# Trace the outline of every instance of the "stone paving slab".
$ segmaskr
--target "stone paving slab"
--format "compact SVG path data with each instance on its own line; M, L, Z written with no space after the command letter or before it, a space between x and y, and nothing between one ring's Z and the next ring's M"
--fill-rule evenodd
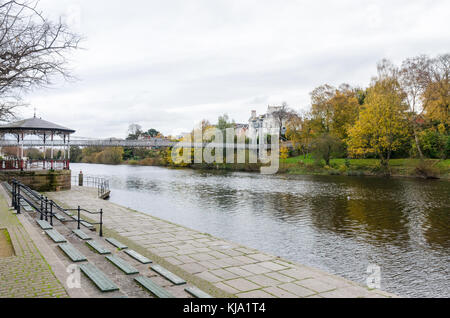
M177 274L187 280L195 280L236 297L264 298L269 297L287 297L291 298L312 297L396 297L395 295L377 290L370 290L353 282L304 265L294 263L247 247L186 228L144 213L138 212L116 204L98 199L96 189L74 187L73 190L47 194L54 200L68 207L80 205L89 210L98 210L102 208L104 212L104 225L107 231L115 234L126 242L131 242L143 250L152 257L156 257L162 265L170 267L171 272L176 270Z

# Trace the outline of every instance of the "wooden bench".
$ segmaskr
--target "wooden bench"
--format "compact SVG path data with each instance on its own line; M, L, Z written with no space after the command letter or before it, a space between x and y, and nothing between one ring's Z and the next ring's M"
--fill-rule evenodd
M67 243L63 244L58 245L58 247L74 262L80 262L87 261L86 257L80 252L72 245Z
M135 281L138 283L143 287L154 295L159 298L175 298L172 294L160 286L159 286L152 281L152 280L147 277L141 276L135 278Z
M164 277L175 285L181 285L186 284L186 281L160 266L161 265L154 265L150 266L151 269Z
M120 250L123 250L128 248L128 247L120 242L113 238L106 238L105 240Z
M121 270L127 275L137 274L140 272L130 264L124 260L117 256L109 255L111 256L106 256L106 260L107 259L113 264Z
M93 240L89 240L91 241L86 241L86 245L87 244L100 254L103 255L107 254L111 254L111 252L102 245L97 242Z
M38 220L36 221L40 227L44 230L50 230L54 228L47 222L48 221L43 220Z
M110 292L119 290L118 286L113 282L100 270L92 264L88 263L84 263L86 264L81 264L80 267L81 271L103 292Z
M140 254L133 250L125 249L124 252L141 263L144 264L148 264L152 263L152 261L146 257Z
M73 233L78 237L83 240L87 241L88 240L92 240L92 238L81 230L76 230L78 229L74 230L73 229Z
M50 229L45 231L48 236L56 243L66 243L67 241L60 233L53 229Z

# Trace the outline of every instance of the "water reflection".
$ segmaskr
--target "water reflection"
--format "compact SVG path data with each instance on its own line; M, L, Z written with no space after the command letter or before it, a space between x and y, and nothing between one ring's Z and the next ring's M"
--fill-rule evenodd
M113 190L111 201L220 237L247 245L304 264L317 267L362 283L366 280L366 269L369 264L378 264L382 270L382 288L401 295L439 297L450 296L448 283L450 252L450 182L407 179L393 179L305 176L263 176L258 174L238 173L205 172L146 167L88 165L74 165L75 171L82 170L87 174L107 177Z

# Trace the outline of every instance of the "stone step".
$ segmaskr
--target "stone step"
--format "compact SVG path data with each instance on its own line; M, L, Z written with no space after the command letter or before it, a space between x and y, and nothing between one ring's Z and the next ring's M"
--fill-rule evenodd
M50 229L52 230L47 230L45 231L48 236L56 243L66 243L67 241L61 234L54 229Z
M91 241L87 241L86 244L87 244L100 254L103 255L107 254L111 254L111 252L109 250L99 243L93 240L89 240Z
M62 244L58 245L61 250L74 262L80 262L87 261L86 257L80 252L72 245L68 243L64 243L66 244Z
M81 239L86 241L88 240L92 240L92 238L87 234L81 230L76 230L78 229L74 230L73 229L73 233Z
M154 295L159 298L175 298L172 294L163 288L154 283L150 278L142 276L140 276L135 278L135 281Z
M120 250L127 249L128 247L120 242L113 238L106 238L107 243L108 242Z
M127 275L137 274L140 272L130 264L124 260L117 256L111 255L110 256L106 256L106 260L107 259L121 270Z
M175 285L181 285L186 284L186 281L169 271L159 265L154 265L150 266L151 269L164 277Z
M146 257L140 254L133 250L125 249L124 252L141 263L144 264L148 264L152 263L152 261Z
M112 281L100 270L92 264L88 263L87 263L79 265L81 270L89 279L93 281L96 286L103 292L110 292L119 290L118 286Z
M50 230L54 228L47 222L48 221L43 220L38 220L36 221L40 227L44 230Z
M186 289L184 290L193 296L197 298L213 298L212 296L201 290L197 288L193 287L184 288Z

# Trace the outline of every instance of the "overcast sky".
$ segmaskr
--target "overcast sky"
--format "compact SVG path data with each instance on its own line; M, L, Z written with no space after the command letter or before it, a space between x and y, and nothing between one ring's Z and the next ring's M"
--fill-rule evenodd
M379 1L344 0L334 1L260 0L77 0L41 0L40 7L50 17L64 16L73 29L85 37L83 48L72 55L70 65L78 81L66 83L58 82L51 89L37 90L25 97L32 106L22 111L22 117L32 117L35 106L40 117L78 130L76 135L87 137L125 137L129 123L137 123L146 128L155 128L167 135L190 131L203 117L214 123L219 115L226 113L237 122L248 122L252 108L263 114L269 104L281 104L284 100L297 111L309 107L309 93L317 86L326 83L336 86L343 82L360 86L368 85L372 76L376 74L376 64L383 58L388 58L397 63L408 57L424 54L432 56L450 52L450 0L423 1L415 0Z

